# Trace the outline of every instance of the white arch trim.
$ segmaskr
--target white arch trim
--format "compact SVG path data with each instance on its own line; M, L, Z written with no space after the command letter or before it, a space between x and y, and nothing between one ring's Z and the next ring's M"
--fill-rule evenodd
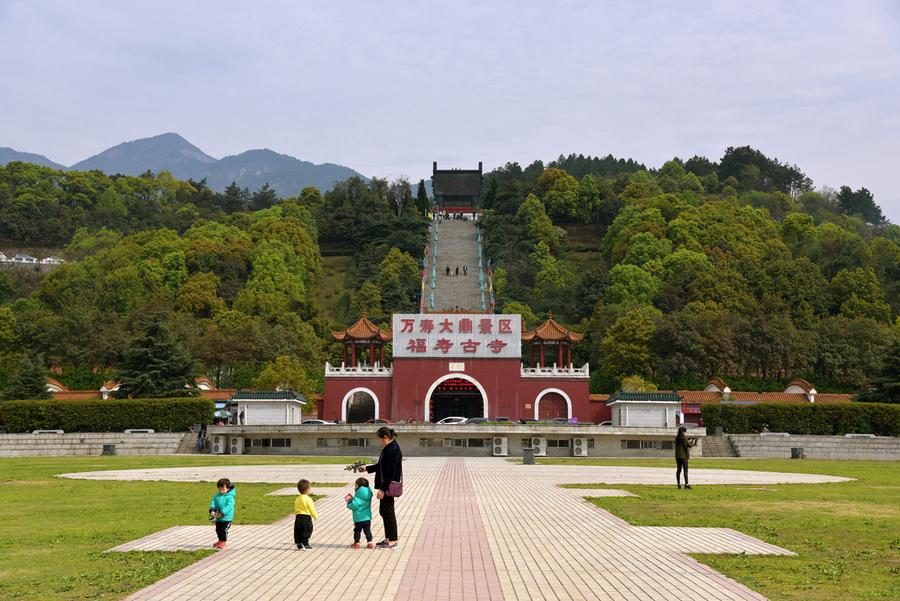
M343 399L341 409L341 423L347 423L348 404L353 395L358 392L366 392L373 398L375 407L374 412L374 419L379 419L380 412L379 409L380 402L376 394L370 389L363 387L357 387L346 393Z
M572 403L570 398L563 390L556 388L549 388L540 392L537 396L534 403L534 419L539 420L539 406L540 402L545 395L552 393L556 393L562 396L566 402L567 406L567 419L572 419Z
M488 397L484 388L475 378L463 373L451 373L437 379L431 386L426 394L424 406L424 422L428 423L430 420L430 407L432 394L440 384L448 380L457 378L465 380L475 385L481 395L483 402L483 413L482 417L489 418L488 403Z

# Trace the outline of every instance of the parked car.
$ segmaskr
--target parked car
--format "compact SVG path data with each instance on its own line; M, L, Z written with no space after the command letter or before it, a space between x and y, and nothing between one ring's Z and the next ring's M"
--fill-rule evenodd
M459 425L467 423L467 418L455 416L451 416L442 419L435 423L439 425Z
M597 425L604 426L612 426L612 422L610 421L604 421L600 423Z
M468 418L466 422L464 423L469 424L481 424L486 423L489 421L487 418L481 417L475 417L471 418Z
M378 418L380 419L370 419L365 422L365 423L370 424L388 424L392 423L387 420L382 419Z
M301 425L333 425L336 423L330 421L318 419L306 419L301 422Z

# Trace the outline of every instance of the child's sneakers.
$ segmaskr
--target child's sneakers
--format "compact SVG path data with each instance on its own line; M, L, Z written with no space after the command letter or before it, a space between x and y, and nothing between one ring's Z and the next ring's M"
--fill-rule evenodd
M354 543L351 545L351 549L357 550L360 549L360 544L358 543Z
M368 542L366 548L370 550L375 548L375 544L371 542Z

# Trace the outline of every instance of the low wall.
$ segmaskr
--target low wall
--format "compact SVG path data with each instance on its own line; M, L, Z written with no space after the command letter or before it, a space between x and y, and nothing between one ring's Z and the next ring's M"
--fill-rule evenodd
M890 437L865 438L834 436L756 434L728 434L740 457L753 458L791 458L791 448L802 448L806 457L812 459L869 460L900 460L900 438Z
M0 434L0 457L39 456L82 456L101 455L104 444L116 444L116 455L150 455L175 453L185 436L196 436L188 433L127 434L123 433L66 433L62 434Z
M673 457L676 428L649 428L639 427L497 424L459 425L398 425L393 425L405 456L501 456L522 457L524 448L532 438L545 439L545 456L569 457L576 456L576 442L582 442L586 457ZM375 435L378 425L337 424L333 425L250 426L209 427L212 453L270 455L326 455L367 456L377 454L381 448ZM690 436L697 436L698 444L692 453L702 457L702 442L706 432L699 429ZM494 438L505 439L506 455L495 453Z

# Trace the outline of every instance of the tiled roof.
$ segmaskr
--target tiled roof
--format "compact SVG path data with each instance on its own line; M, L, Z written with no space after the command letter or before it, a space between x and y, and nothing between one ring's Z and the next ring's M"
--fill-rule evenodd
M681 398L678 393L671 391L647 392L625 392L619 391L610 396L608 403L619 401L634 401L657 402L680 402Z
M54 378L50 377L47 380L47 385L54 387L62 391L68 391L67 387L58 380Z
M236 391L233 387L229 389L200 390L200 397L215 400L230 400Z
M803 390L804 392L808 392L814 388L808 381L800 378L795 378L790 381L786 387L786 389L792 386L797 386Z
M721 394L716 392L679 390L678 392L682 397L682 402L691 403L719 402L721 398Z
M566 340L572 343L576 343L582 340L583 334L574 332L563 327L550 316L546 321L533 330L522 333L522 341L527 342L535 339L549 341L559 341Z
M723 391L728 387L726 383L721 379L717 377L712 377L707 381L705 388L707 388L711 386L715 386L718 390Z
M826 404L845 403L852 402L856 395L850 394L824 393L819 393L815 395L815 404Z
M51 395L54 400L78 400L101 399L100 391L93 391L89 390L87 391L74 391L52 392Z
M357 322L342 332L332 332L332 336L337 340L342 341L347 338L358 340L363 340L378 339L382 341L387 342L392 339L392 332L389 330L382 330L365 317L361 317Z
M303 396L293 391L236 391L231 398L234 400L295 400L306 401Z

